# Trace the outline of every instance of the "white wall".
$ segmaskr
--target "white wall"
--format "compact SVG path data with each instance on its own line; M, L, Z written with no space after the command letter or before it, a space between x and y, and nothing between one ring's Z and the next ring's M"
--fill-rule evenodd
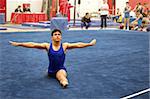
M77 12L80 12L80 17L81 17L87 12L91 13L92 12L97 12L100 7L100 6L103 2L103 0L81 0L81 4L79 8L78 4L75 5L77 5L76 9L77 7ZM124 8L127 1L130 1L128 0L116 0L116 9L119 8L123 14L123 12ZM73 19L74 12L74 8L71 8L71 19ZM73 6L74 4L74 0L69 0L69 1ZM79 1L77 0L76 0L77 2Z
M78 4L77 5L78 1L78 0L75 1L77 1L76 6L76 12L79 12L80 16L80 17L84 16L86 12L90 12L89 13L93 12L97 12L100 7L100 6L103 2L102 1L104 0L81 0L80 8ZM74 13L74 8L71 8L71 19L73 19ZM69 2L72 4L70 5L74 5L74 0L69 0Z
M12 11L13 13L14 11L17 7L19 5L23 6L21 5L24 3L30 3L31 5L31 12L33 12L37 13L41 11L42 4L42 0L6 0L7 3L6 7L7 5L7 21L10 21Z
M116 10L118 7L123 14L123 12L127 1L130 1L128 0L116 0Z

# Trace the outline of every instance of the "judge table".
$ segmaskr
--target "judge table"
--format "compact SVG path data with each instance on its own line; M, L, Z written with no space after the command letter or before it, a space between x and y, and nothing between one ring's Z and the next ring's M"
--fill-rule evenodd
M20 24L24 23L25 22L36 22L43 21L47 21L47 15L44 13L12 13L11 16L11 23Z

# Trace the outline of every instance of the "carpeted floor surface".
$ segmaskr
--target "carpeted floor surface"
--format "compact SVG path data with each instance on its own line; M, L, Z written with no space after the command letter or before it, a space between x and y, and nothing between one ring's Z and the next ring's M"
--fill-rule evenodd
M70 84L67 89L62 89L58 82L54 78L48 79L46 76L46 71L48 64L48 57L46 51L42 50L34 49L29 49L21 47L16 47L9 45L8 40L23 42L29 41L38 42L50 42L50 33L46 32L16 33L0 33L0 95L1 99L117 99L134 93L145 89L150 87L149 86L149 37L150 33L142 32L127 31L113 30L91 30L87 31L68 31L63 33L63 42L76 42L80 41L84 42L88 42L94 38L97 39L97 44L94 46L81 49L72 49L67 52L65 66L67 67L68 73L69 82ZM132 98L135 99L149 99L149 93L146 93L139 96Z

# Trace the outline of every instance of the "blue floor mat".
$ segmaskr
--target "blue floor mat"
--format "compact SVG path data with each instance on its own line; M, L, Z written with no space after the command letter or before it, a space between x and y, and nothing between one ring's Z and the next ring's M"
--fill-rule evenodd
M54 79L48 79L45 72L47 68L48 64L48 59L46 51L42 50L19 47L10 46L8 43L9 40L23 42L29 41L36 42L50 42L50 36L49 32L43 32L13 33L0 33L0 57L0 95L1 99L119 99L119 98L147 88L149 87L149 33L145 32L124 31L116 30L86 30L84 31L66 31L63 35L63 42L76 42L80 41L84 42L88 42L94 38L97 39L97 43L95 46L89 47L82 49L75 49L69 50L66 56L66 60L65 65L67 67L69 82L70 84L67 89L62 89L58 82ZM145 94L138 96L132 99L149 99L149 94L145 92Z
M13 26L7 26L5 27L9 28L22 29L37 29L37 27L25 26L19 25L15 25Z
M28 26L32 27L45 28L50 28L50 24L44 23L35 23L25 22L27 23L23 23L22 26Z

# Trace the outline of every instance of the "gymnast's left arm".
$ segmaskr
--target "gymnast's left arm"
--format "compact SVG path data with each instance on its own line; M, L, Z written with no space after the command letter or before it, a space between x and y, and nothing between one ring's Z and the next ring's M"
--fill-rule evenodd
M82 48L90 46L94 46L96 43L96 39L93 39L91 42L87 43L80 42L74 43L66 43L66 49L80 48Z

